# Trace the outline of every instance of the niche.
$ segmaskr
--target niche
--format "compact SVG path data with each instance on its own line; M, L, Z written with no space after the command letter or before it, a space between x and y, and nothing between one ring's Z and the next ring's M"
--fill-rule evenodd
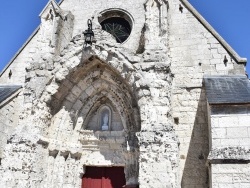
M106 104L99 107L90 115L89 120L86 127L86 130L103 131L121 131L124 129L122 123L121 118L117 110L111 105L108 105Z
M105 131L106 131L110 130L111 120L111 111L109 107L105 105L106 106L102 106L99 110L98 115L98 122L100 129L100 130Z

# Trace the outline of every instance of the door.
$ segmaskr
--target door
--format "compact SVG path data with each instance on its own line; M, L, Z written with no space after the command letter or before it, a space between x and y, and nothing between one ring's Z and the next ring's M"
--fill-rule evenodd
M82 188L122 188L126 183L125 179L124 168L122 167L86 167L86 172L83 177L82 182Z

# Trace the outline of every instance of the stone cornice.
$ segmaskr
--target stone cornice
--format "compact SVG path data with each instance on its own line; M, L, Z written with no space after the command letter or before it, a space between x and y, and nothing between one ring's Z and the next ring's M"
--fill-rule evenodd
M230 163L235 163L243 161L247 162L250 161L250 148L246 147L242 147L238 146L239 147L228 147L218 148L211 150L208 157L208 161L210 161L210 163L219 163L217 162L225 163L229 162Z

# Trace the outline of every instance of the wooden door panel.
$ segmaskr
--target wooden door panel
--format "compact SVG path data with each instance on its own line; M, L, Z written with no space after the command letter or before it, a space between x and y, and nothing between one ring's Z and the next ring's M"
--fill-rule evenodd
M102 180L102 188L113 188L112 183L110 179L106 177L103 177Z
M85 183L82 184L82 188L102 188L102 180L98 180L89 178L87 180L86 178L83 182Z
M82 188L122 188L123 184L124 186L126 182L125 179L124 168L122 167L86 167L86 172L83 177L82 182Z
M86 170L86 172L83 177L82 182L82 188L102 188L102 179L103 173L101 168L99 169L100 168L87 167Z
M125 178L124 169L123 167L114 167L112 168L106 168L106 173L105 173L108 177L110 179L111 185L112 187L110 188L122 188L122 186L126 184Z

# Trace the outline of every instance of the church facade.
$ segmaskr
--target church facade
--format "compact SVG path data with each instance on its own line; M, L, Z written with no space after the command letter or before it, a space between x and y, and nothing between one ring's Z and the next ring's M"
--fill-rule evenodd
M250 83L245 73L246 59L239 56L190 4L187 0L108 0L104 1L84 0L63 0L59 3L50 0L40 14L41 24L1 73L0 82L0 188L19 187L42 187L117 188L124 187L137 188L193 188L250 187Z

